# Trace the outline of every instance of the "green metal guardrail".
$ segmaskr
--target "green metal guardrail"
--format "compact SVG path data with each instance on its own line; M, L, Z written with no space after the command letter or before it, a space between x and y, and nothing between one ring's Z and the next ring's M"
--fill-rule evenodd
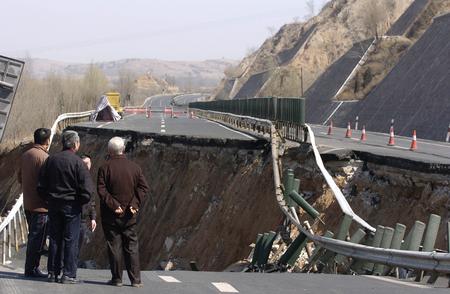
M281 98L271 97L269 98L257 98L245 99L223 100L204 102L194 102L189 104L190 109L191 108L236 114L237 115L249 116L279 122L284 122L302 125L305 123L305 98Z

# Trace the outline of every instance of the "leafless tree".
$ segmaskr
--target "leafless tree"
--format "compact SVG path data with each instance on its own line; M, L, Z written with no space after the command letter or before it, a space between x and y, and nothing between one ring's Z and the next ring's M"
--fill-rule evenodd
M91 63L83 78L83 84L84 92L83 99L85 104L92 109L96 104L99 98L102 94L108 90L109 83L105 75L101 69L95 65L96 64Z
M125 103L128 103L132 98L136 91L136 81L137 77L136 74L130 71L125 69L121 69L119 72L119 75L117 83L117 87L119 92L123 98Z
M362 9L362 22L365 30L373 37L377 40L379 39L381 30L387 13L383 7L381 1L367 1L367 5Z
M314 0L307 0L306 3L307 9L308 15L307 13L307 18L310 18L314 16L315 14L315 4Z

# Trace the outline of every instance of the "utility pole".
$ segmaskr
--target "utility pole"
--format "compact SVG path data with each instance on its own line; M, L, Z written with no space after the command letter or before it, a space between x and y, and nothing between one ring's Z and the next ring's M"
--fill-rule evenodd
M301 66L300 71L300 80L301 86L300 84L301 90L300 88L301 92L301 97L305 96L304 95L303 80L303 69Z

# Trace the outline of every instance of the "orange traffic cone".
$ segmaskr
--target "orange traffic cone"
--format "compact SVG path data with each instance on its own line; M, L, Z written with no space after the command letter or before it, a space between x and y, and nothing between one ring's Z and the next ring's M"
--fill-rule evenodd
M327 135L331 135L332 133L333 123L331 120L330 123L328 130Z
M416 130L413 130L413 137L410 148L411 151L415 151L417 148L417 143Z
M367 138L366 135L365 125L363 125L362 132L360 140L362 141L366 141Z
M450 126L449 124L448 131L446 138L446 141L447 143L450 142Z
M348 122L347 130L346 133L345 138L350 138L352 137L351 124L352 123Z
M394 146L395 145L394 132L394 128L392 125L390 128L390 133L388 145L390 146Z

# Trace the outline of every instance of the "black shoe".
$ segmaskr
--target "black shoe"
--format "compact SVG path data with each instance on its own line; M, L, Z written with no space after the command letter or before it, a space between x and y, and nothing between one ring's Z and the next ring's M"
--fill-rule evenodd
M81 281L75 278L73 278L63 275L61 279L60 280L61 283L64 284L77 284L82 283Z
M58 276L51 272L50 272L47 277L47 281L50 283L53 283L58 282Z
M112 279L108 281L107 284L113 286L120 287L124 286L123 285L122 281L118 280L114 280Z
M25 272L24 276L27 278L46 278L47 276L48 275L43 273L38 269L36 269L30 272Z
M34 271L35 275L40 278L45 278L49 275L48 274L43 272L38 268L37 267Z

